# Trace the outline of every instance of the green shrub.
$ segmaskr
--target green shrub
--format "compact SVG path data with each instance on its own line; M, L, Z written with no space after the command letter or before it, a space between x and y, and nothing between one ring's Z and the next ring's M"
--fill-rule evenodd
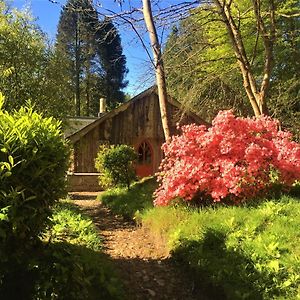
M44 251L43 255L36 261L32 261L31 267L35 269L36 280L34 281L33 296L31 299L65 299L74 300L97 299L101 300L120 299L124 299L121 285L106 257L100 253L84 247L61 242L59 243L51 243Z
M25 263L25 252L29 253L36 242L41 231L46 227L48 218L51 212L51 207L65 192L65 174L68 163L68 149L60 131L60 123L51 118L44 118L30 108L23 108L10 114L2 110L3 98L0 94L0 253L0 285L5 273L10 272L9 263L14 260Z
M10 114L4 111L0 110L0 174L1 178L0 185L0 207L2 215L1 230L3 239L5 234L7 238L14 237L22 244L37 236L46 225L46 221L50 213L50 206L63 195L65 190L65 174L68 163L68 150L60 132L60 122L56 121L51 118L43 118L40 114L36 113L30 108L23 108Z
M130 187L131 182L136 179L135 171L133 165L133 163L137 156L133 148L127 145L107 146L101 145L98 152L97 157L95 161L95 165L96 169L100 172L99 181L100 185L107 188L108 187L117 186L117 185Z
M145 178L140 181L133 184L129 190L126 188L118 187L111 189L99 194L98 199L104 204L109 207L114 214L121 215L126 218L132 219L136 217L144 210L153 207L153 193L158 185L155 177L148 177L150 178Z
M34 299L101 299L122 299L122 289L115 273L107 259L99 250L101 250L101 239L94 224L90 218L81 214L79 210L74 204L66 202L60 202L54 208L53 214L51 218L51 226L45 234L44 241L48 243L42 250L43 255L39 255L37 259L31 261L31 267L35 266L35 280L33 284L33 291Z
M261 204L256 207L228 207L222 206L197 210L193 210L184 207L154 208L143 213L142 224L156 235L164 236L174 257L192 271L195 282L209 293L213 299L300 299L300 252L299 241L300 235L299 231L300 225L300 204L299 199L294 199L286 196L277 201L269 201Z

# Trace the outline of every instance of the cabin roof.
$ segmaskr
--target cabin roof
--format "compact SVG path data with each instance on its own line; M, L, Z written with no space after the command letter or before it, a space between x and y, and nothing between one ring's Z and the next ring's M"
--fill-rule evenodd
M118 107L114 109L109 112L103 113L100 117L96 118L88 117L80 117L70 118L70 120L74 119L72 129L65 130L65 137L74 143L93 129L101 123L106 120L113 117L123 111L124 111L131 105L135 102L154 93L157 95L157 87L158 86L154 85L139 94L135 96L130 100L122 104ZM209 125L209 124L195 114L191 112L187 111L186 114L191 116L200 123ZM172 105L182 110L182 106L179 102L174 100L169 97L168 102Z

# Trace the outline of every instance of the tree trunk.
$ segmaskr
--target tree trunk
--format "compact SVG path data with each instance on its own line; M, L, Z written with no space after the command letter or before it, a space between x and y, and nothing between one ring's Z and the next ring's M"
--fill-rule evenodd
M263 78L259 86L257 82L249 60L247 56L242 35L239 28L236 23L231 12L232 0L228 3L220 0L213 0L219 9L219 13L223 20L227 28L228 34L236 56L238 64L240 68L243 79L243 84L247 95L255 115L257 117L263 114L267 114L268 112L266 100L270 85L270 81L272 69L273 55L273 45L275 38L275 7L273 1L269 0L270 25L269 33L267 29L261 15L260 6L260 0L252 0L255 16L257 23L257 31L261 36L263 41L265 53L264 54L265 57L264 68L262 75Z
M78 19L79 17L77 12L76 28L75 43L75 99L76 115L79 116L80 116L80 71L80 41L79 26L78 22L80 21Z
M143 0L143 13L146 26L149 33L154 60L156 79L157 84L159 101L161 117L163 129L166 141L170 140L170 133L168 117L167 110L167 93L164 68L162 57L160 44L158 40L157 32L154 23L152 13L150 0Z

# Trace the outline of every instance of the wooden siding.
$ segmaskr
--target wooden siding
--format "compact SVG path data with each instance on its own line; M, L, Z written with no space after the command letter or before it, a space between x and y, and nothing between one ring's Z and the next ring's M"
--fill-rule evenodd
M98 125L92 129L77 141L74 145L74 172L95 172L94 163L99 145L106 142L112 144L127 144L136 148L141 142L145 140L150 143L153 150L153 168L155 173L157 170L163 155L161 150L161 146L164 141L164 137L160 115L158 97L155 92L131 103L127 108L107 118L100 119ZM171 131L173 134L177 133L176 124L180 121L181 125L198 121L187 115L182 116L180 110L176 107L169 103L168 107L171 123Z

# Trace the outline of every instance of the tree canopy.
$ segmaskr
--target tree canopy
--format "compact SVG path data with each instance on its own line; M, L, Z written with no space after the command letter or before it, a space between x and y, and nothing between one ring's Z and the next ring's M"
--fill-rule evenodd
M241 66L241 58L237 57L234 42L226 25L227 20L223 15L215 0L192 11L189 17L174 28L167 42L164 54L167 69L169 89L172 95L187 103L210 120L218 110L233 107L241 114L247 115L251 114L251 109L245 76L251 76L250 85L252 79L257 93L264 97L264 105L270 114L282 120L286 126L298 126L293 124L299 115L299 60L295 57L299 57L300 51L299 36L300 22L299 17L293 17L295 11L299 11L299 2L294 0L276 1L250 1L237 0L233 1L226 1L230 14L231 22L233 22L238 33L239 42L243 49L244 61L248 74L244 75ZM266 39L272 39L272 46L266 47ZM265 34L259 27L259 20L264 25ZM271 33L272 26L275 26L275 32ZM270 81L264 85L266 78ZM271 13L275 15L270 19ZM273 18L275 23L271 24ZM259 3L259 7L254 5ZM273 2L274 6L270 6Z
M57 57L57 55L51 47L47 46L47 40L44 34L35 24L33 19L27 11L21 12L17 10L9 8L4 2L0 2L0 89L6 98L4 108L8 110L16 109L29 100L34 104L37 110L44 112L44 114L59 117L64 117L71 107L68 99L69 95L69 91L60 84L64 79L64 57Z

